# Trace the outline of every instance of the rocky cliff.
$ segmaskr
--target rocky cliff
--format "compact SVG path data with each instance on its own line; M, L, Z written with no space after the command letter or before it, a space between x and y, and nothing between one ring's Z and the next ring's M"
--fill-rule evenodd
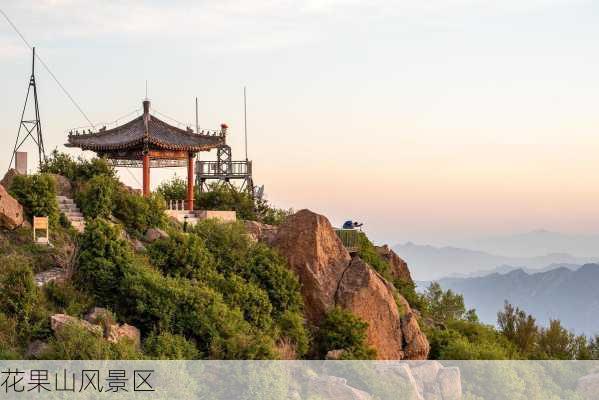
M376 348L378 359L426 359L429 351L428 341L420 329L416 318L408 303L395 289L392 284L387 281L370 266L358 257L352 258L340 241L327 218L307 210L302 210L288 218L275 235L272 243L286 259L299 278L305 303L306 316L310 322L317 324L329 310L336 306L347 309L368 323L368 343ZM406 266L395 268L395 273L410 277ZM387 250L388 257L394 259L397 267L399 258L392 251Z

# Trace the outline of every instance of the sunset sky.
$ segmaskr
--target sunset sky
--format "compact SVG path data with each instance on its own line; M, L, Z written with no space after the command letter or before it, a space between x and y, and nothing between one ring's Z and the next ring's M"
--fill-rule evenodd
M567 233L599 233L599 3L581 0L475 0L379 1L338 0L288 1L142 1L3 0L0 5L93 121L111 121L140 107L147 79L152 108L183 122L194 122L194 97L199 96L201 127L216 128L222 122L229 124L234 156L243 157L243 85L248 87L249 156L254 160L256 183L265 185L268 199L279 207L308 208L326 214L335 225L347 219L361 220L372 239L392 244L405 241L442 245L466 241L478 236L520 233L542 228ZM0 172L7 169L29 77L30 51L0 15ZM62 149L68 129L88 124L41 66L37 75L42 119L47 150ZM153 185L172 175L176 170L152 170ZM134 186L139 185L123 170L121 179ZM141 181L141 170L132 171Z

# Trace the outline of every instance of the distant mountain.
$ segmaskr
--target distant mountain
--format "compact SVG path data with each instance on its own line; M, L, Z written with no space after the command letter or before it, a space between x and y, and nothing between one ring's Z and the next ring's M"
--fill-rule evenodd
M535 316L540 324L547 325L549 318L560 319L564 326L578 333L592 334L599 333L599 264L586 264L575 270L561 267L547 271L530 274L521 269L514 270L505 274L496 273L482 277L470 278L449 278L438 280L442 287L463 294L467 307L476 309L479 316L483 322L495 325L498 311L503 308L504 299Z
M514 235L490 237L472 240L458 244L463 247L493 254L499 254L511 257L534 257L540 255L554 253L562 253L571 254L580 257L599 257L599 235L572 235L544 230L536 230L531 232Z
M479 276L489 274L485 271L492 272L498 268L498 272L507 272L511 270L521 268L529 271L544 268L553 264L561 264L573 266L599 262L599 257L577 257L564 253L548 253L544 256L526 257L511 257L454 247L436 247L428 245L420 245L408 242L409 243L396 245L393 249L408 263L413 276L417 280L427 280L438 279L454 274L461 274L465 276Z

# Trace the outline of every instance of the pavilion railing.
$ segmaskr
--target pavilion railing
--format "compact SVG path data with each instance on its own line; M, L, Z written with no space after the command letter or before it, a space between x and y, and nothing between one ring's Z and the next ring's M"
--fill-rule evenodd
M197 174L203 177L219 177L224 175L237 176L245 176L251 174L252 170L252 166L251 161L232 161L228 162L210 161L197 161L196 166Z

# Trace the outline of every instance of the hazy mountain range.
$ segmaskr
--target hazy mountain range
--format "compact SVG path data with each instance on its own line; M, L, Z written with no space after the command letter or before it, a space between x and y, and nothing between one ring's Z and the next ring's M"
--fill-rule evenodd
M445 278L438 281L444 289L451 289L464 295L464 299L468 308L475 308L481 320L486 323L496 325L497 313L502 308L505 299L536 317L540 324L546 325L550 318L561 320L564 326L578 333L592 334L599 333L599 264L588 264L577 268L559 267L542 272L528 273L521 269L514 270L504 274L494 273L486 276L470 278ZM419 282L420 287L429 282Z
M529 271L541 269L554 264L575 265L580 265L599 262L599 256L576 256L566 253L549 252L534 256L508 256L495 254L477 250L472 250L455 247L436 247L428 245L420 245L409 242L393 246L394 250L408 263L413 277L417 280L431 280L449 276L479 276L494 272L506 272L515 268L521 268ZM599 254L599 240L596 245Z

